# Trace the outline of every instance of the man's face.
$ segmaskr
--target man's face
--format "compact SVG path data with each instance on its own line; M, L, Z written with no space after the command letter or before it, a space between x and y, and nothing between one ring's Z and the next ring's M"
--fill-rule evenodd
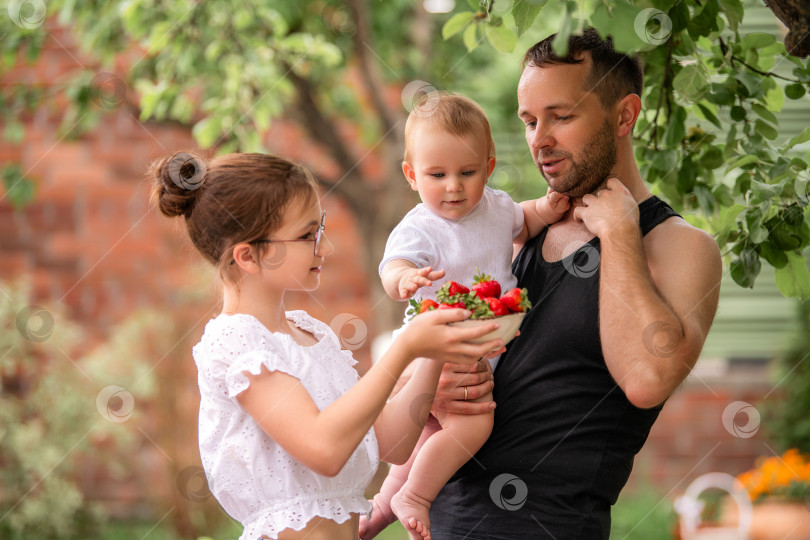
M519 116L526 126L525 135L535 164L552 189L572 197L579 197L592 192L610 176L616 161L616 132L596 93L585 91L584 82L590 68L590 60L588 56L583 64L567 65L527 66L522 74L518 88Z

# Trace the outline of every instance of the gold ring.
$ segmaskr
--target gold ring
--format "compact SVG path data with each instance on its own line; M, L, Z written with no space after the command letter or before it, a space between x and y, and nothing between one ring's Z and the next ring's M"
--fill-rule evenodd
M465 402L468 398L468 391L467 386L464 386L464 396L463 400L465 400Z

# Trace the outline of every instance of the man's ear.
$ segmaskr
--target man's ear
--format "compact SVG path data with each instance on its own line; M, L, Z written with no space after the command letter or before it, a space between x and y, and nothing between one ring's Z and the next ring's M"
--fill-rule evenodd
M639 116L641 107L641 101L639 96L635 94L629 94L617 104L618 122L616 133L617 137L623 137L632 133L632 129Z
M418 191L417 185L415 177L415 172L412 166L406 161L402 161L402 169L406 179L414 191Z
M255 257L255 253L251 245L246 242L242 242L235 245L232 251L232 257L238 267L247 273L256 274L260 269L258 262Z

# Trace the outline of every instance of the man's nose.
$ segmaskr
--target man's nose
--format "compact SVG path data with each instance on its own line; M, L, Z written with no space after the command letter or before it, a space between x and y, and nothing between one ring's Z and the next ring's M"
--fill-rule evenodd
M535 130L530 142L531 146L538 149L555 146L556 142L553 136L553 129L539 125Z

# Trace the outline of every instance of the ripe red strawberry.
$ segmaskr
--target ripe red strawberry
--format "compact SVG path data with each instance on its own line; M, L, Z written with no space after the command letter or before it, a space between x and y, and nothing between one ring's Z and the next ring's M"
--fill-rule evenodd
M531 308L531 302L527 299L527 289L513 288L500 298L500 302L511 312L522 312Z
M461 296L468 294L470 289L453 281L449 281L444 284L437 292L436 298L438 302L443 303L454 304L458 302L463 302L464 300Z
M497 298L501 296L501 285L490 276L484 274L480 272L474 276L474 283L471 288L479 298L484 299L490 297Z
M454 281L450 281L447 285L448 285L448 295L453 296L457 294L465 294L470 292L470 289Z
M453 304L443 303L442 303L438 305L438 309L452 309L457 308L466 309L464 302L457 302Z
M509 314L508 308L503 305L499 299L492 297L488 297L483 299L487 304L492 311L495 317L501 316Z
M437 308L439 305L437 302L431 299L427 299L421 300L411 299L409 302L410 306L406 312L406 316L411 319L417 315Z

